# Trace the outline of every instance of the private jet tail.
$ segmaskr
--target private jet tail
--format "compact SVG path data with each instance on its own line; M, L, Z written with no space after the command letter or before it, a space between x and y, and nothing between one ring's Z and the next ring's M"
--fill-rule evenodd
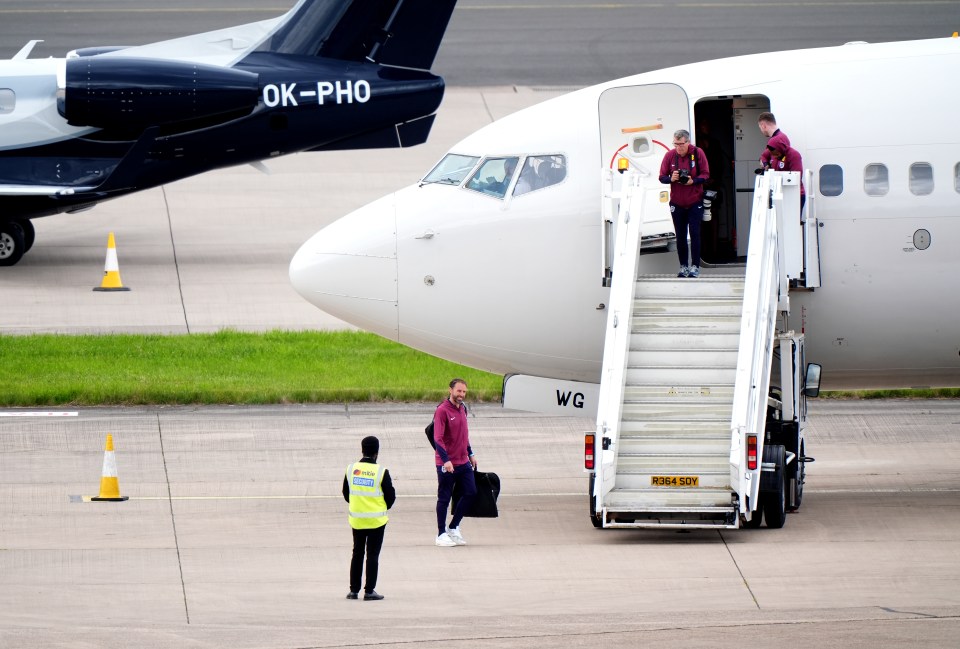
M362 62L367 61L384 65L426 70L430 70L457 0L300 0L302 1L283 17L277 29L257 50L280 53L307 55L340 60Z
M289 12L277 18L135 47L123 48L92 48L76 51L77 55L100 54L107 56L168 59L232 68L248 58L257 58L266 53L314 57L353 62L366 62L428 71L433 62L457 0L301 0Z

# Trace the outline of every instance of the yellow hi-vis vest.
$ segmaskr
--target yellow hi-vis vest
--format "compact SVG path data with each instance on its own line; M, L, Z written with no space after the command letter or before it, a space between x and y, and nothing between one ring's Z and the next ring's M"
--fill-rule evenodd
M353 529L374 529L384 525L388 522L387 508L382 489L383 468L379 465L362 462L358 462L347 466L346 476L349 488L349 523Z

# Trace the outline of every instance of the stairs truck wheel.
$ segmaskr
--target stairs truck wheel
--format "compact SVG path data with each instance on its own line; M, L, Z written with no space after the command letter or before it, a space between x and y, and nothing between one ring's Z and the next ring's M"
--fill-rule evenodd
M596 511L595 504L594 486L596 477L595 475L590 475L588 484L589 484L588 490L589 494L589 509L591 522L595 528L602 528L602 523Z
M783 527L786 517L786 493L785 450L782 445L771 445L764 448L764 463L771 462L775 464L776 470L771 473L764 473L761 483L761 502L767 527L776 529Z
M742 527L746 529L756 529L760 527L762 522L762 512L763 498L761 497L757 508L754 512L752 518L749 520L745 520Z
M791 485L791 496L790 501L791 505L787 508L791 512L798 510L802 502L803 490L805 479L805 462L800 460L805 456L805 444L801 442L797 459L795 460L796 466L795 472L793 473L794 479Z
M24 237L24 231L22 227L18 222L12 221L0 221L0 266L12 266L19 262L25 252Z

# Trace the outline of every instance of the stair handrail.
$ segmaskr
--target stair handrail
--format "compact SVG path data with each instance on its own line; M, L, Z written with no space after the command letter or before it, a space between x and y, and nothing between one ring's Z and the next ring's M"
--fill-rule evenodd
M739 494L748 494L754 509L759 492L760 461L755 470L745 470L747 435L756 434L758 460L762 460L762 451L771 368L775 339L774 335L781 285L776 205L778 199L782 196L781 179L774 174L763 174L756 179L748 249L742 314L731 424L731 449L730 453L731 483L737 485ZM749 505L746 498L740 498L740 513L747 513Z
M631 169L622 174L613 253L613 273L610 290L596 425L596 470L600 478L594 493L598 513L601 509L603 498L613 486L616 473L616 449L619 437L623 397L630 342L634 294L636 283L646 189L638 184L642 176ZM608 176L616 172L604 168L602 178L605 187L609 187L612 181ZM607 450L601 450L604 437L610 440ZM608 473L604 466L614 469Z

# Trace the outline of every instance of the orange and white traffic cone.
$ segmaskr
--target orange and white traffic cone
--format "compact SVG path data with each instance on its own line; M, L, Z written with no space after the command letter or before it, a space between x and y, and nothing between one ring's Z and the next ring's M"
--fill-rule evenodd
M101 285L92 289L95 291L129 291L130 289L123 286L120 276L115 243L114 233L110 231L109 235L104 270L104 274Z
M99 496L91 498L92 501L124 501L129 498L125 496L120 496L116 459L114 449L112 435L108 433L106 441Z

